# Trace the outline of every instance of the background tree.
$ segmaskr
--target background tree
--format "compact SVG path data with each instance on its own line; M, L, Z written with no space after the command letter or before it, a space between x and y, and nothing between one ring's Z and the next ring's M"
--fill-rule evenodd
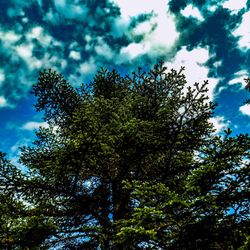
M38 214L37 216L33 213L31 208L33 204L29 203L27 199L25 202L23 194L26 187L25 184L25 177L21 171L7 160L4 154L0 152L0 223L0 249L40 249L40 246L47 237L52 234L55 228L52 222L48 221L42 214Z
M184 182L185 188L185 192L179 193L162 183L153 183L146 182L142 183L137 181L126 183L125 188L131 190L131 197L135 205L130 217L118 222L118 240L130 246L132 241L134 245L139 245L146 246L150 249L249 249L250 243L249 235L250 227L249 218L250 214L249 209L249 154L250 138L246 135L240 135L235 138L230 137L231 130L225 131L225 137L216 136L211 140L211 144L200 151L199 160Z
M62 76L50 70L41 72L37 83L33 88L33 92L37 99L36 109L44 113L44 119L50 126L37 131L37 137L32 146L22 148L21 162L27 169L26 173L14 178L13 187L8 194L18 195L26 204L25 208L29 218L35 218L36 223L29 227L23 218L24 228L42 228L39 240L40 248L57 247L64 249L152 249L157 248L190 249L206 245L218 250L225 240L219 232L229 215L228 209L236 209L235 216L237 221L228 227L230 238L234 235L240 236L238 242L230 241L228 247L241 246L246 242L248 215L246 208L249 183L247 172L249 167L246 162L248 158L249 140L248 136L230 137L221 138L213 135L213 127L209 120L215 106L207 100L207 82L188 87L183 73L184 67L179 71L173 70L169 71L160 63L147 73L139 69L131 75L122 77L118 72L100 69L92 82L76 90ZM236 202L230 198L229 190L236 190L240 195ZM206 226L207 238L203 238L197 234ZM230 146L235 150L230 159L229 153ZM228 146L227 154L223 159L222 152ZM222 242L212 244L215 236ZM9 169L4 175L12 175ZM2 192L6 194L4 182Z

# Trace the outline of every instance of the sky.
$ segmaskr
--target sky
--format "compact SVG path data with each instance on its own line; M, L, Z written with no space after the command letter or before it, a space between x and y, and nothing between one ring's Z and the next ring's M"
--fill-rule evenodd
M139 65L143 68L149 68L162 59L169 70L173 68L177 70L184 66L188 85L192 85L196 82L209 81L208 92L210 100L218 104L211 122L213 122L218 133L229 127L237 134L250 132L250 106L245 105L244 101L250 98L250 94L244 89L245 83L244 79L250 75L250 0L95 0L0 0L0 151L4 151L15 162L18 157L20 146L30 144L34 138L36 128L47 125L42 119L42 114L36 113L33 106L37 100L30 94L32 85L36 83L40 70L51 68L64 75L71 84L77 87L83 82L88 83L100 67L118 70L122 75L135 70Z

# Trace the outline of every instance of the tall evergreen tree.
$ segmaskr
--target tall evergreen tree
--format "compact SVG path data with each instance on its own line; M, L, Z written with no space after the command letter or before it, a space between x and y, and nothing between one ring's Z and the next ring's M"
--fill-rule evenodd
M17 168L5 160L0 171L0 190L4 197L19 197L23 212L16 211L9 218L20 214L24 236L32 231L37 238L33 246L14 238L20 231L17 227L9 228L16 245L30 249L56 247L64 249L202 249L207 246L211 249L232 249L247 244L247 240L249 216L247 195L249 195L249 136L230 137L230 131L223 137L213 136L214 129L208 118L212 117L214 105L207 100L207 82L188 87L183 71L184 67L179 71L173 70L169 71L160 63L147 73L140 69L132 74L124 77L115 71L100 69L91 83L78 89L73 88L62 76L50 70L40 72L38 82L33 88L33 93L37 98L36 109L43 112L45 121L49 124L49 128L42 128L37 131L37 138L32 145L21 149L21 163L27 168L25 173L18 172ZM201 229L205 230L205 236L201 236ZM13 188L5 188L10 186L9 179ZM18 174L12 175L13 171Z

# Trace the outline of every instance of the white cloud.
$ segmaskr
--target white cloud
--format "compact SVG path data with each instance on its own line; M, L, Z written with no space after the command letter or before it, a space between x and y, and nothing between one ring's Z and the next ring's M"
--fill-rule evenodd
M17 52L19 56L25 60L29 61L29 60L32 56L33 45L30 43L26 43L28 44L22 44L18 46L16 46L16 52Z
M32 122L28 122L24 124L21 128L21 129L26 130L35 130L40 128L41 127L48 128L49 126L47 122L38 122L30 121Z
M43 30L42 27L38 26L34 27L33 27L29 33L27 33L27 38L30 39L34 39L34 38L38 39L41 35Z
M136 26L134 30L132 31L134 34L135 35L142 35L146 33L151 31L152 30L152 26L153 26L152 22L148 21L144 21L146 22L143 22Z
M222 60L214 62L213 66L214 68L218 68L218 67L222 66Z
M190 4L186 6L184 10L181 11L181 14L186 17L193 17L199 20L200 21L204 21L204 19L197 7L194 7L194 6Z
M81 55L80 52L76 51L72 51L74 50L70 51L69 57L75 60L80 60L81 59Z
M46 49L50 47L62 47L62 44L56 40L46 33L43 28L39 26L36 26L29 30L25 36L25 40L22 44L13 46L13 45L9 46L12 50L16 51L16 54L25 61L30 70L39 69L41 69L41 67L48 68L52 67L56 69L60 69L61 70L66 67L67 63L66 60L62 59L62 57L58 51L57 54L52 54L52 55L45 52L44 53L42 58L38 58L33 55L33 51L35 48L35 44L32 40L36 39L40 45L41 45Z
M250 116L250 105L248 104L246 104L244 105L239 108L240 112L244 115Z
M185 74L188 86L192 86L195 82L203 83L205 79L209 81L208 89L207 93L211 101L212 99L213 101L214 93L215 95L214 90L220 79L208 77L209 71L209 69L205 64L211 56L207 48L195 48L194 50L190 51L187 50L185 46L179 51L178 51L175 57L169 62L165 64L168 68L169 69L173 68L177 70L179 70L183 65L185 68L184 74Z
M5 74L3 69L0 69L0 87L1 85L5 80Z
M144 54L148 54L149 56L162 55L166 53L175 43L179 36L179 34L176 30L174 17L170 13L168 10L168 6L167 1L158 0L152 1L148 1L146 5L144 0L131 1L123 0L112 0L120 7L121 13L121 18L117 20L116 28L114 29L119 30L121 26L124 33L128 35L132 41L128 46L122 48L120 52L120 58L121 62L125 60L125 58L133 59L138 56ZM128 25L132 17L138 16L140 14L153 14L150 19L138 24L129 34L127 29ZM133 41L133 36L144 35L144 37L140 44Z
M67 18L72 19L85 20L89 10L85 4L78 4L74 1L58 0L54 0L54 4L58 12L60 13Z
M22 22L26 24L27 22L28 24L29 19L27 17L23 17L22 20Z
M43 28L39 26L36 26L32 28L26 35L26 39L30 42L32 42L32 39L36 39L40 42L39 43L45 46L51 45L50 44L52 41L52 37L50 35L46 34L46 33Z
M246 85L246 83L244 79L247 79L245 78L249 75L247 70L241 70L237 72L234 75L233 79L229 81L228 85L229 83L229 85L238 84L242 84L242 88L244 88Z
M14 43L18 41L21 37L21 35L14 33L16 32L11 31L10 32L6 32L5 35L4 40L7 40L8 42L12 42Z
M219 1L215 4L211 5L208 4L207 6L207 10L211 12L215 12L218 8L218 7L222 7L229 10L233 14L237 14L241 9L246 8L246 5L248 0L228 0L226 1Z
M0 36L2 41L6 44L11 44L17 42L21 37L21 35L16 33L13 31L6 31L8 32L2 31L0 29Z
M250 21L250 10L243 15L243 17L242 21L238 28L233 31L232 34L235 36L239 36L240 38L238 44L240 48L244 50L245 49L249 49L250 47L250 31L249 27Z
M213 124L215 129L215 133L219 133L226 129L229 125L229 121L225 121L225 118L222 116L216 116L211 118L210 117L209 122Z
M91 57L88 62L87 62L80 64L80 70L81 74L91 74L92 76L93 72L94 74L97 68L95 67L97 67L95 62L93 58Z
M12 58L17 61L17 56L18 56L24 60L27 64L30 69L36 68L40 68L42 64L42 63L39 59L32 57L32 52L34 48L34 44L33 44L31 39L36 38L42 43L45 41L44 36L41 36L42 30L43 29L39 27L35 27L29 32L24 37L26 41L20 44L16 44L23 36L14 32L15 31L7 31L9 32L0 31L0 36L4 37L3 38L5 48L9 53L13 52L12 54Z
M43 63L42 61L33 56L32 52L34 47L33 43L24 43L20 45L15 47L15 49L18 55L25 61L27 65L31 70L35 68L41 69L40 68L42 67Z
M126 47L122 48L120 52L122 57L120 58L123 60L127 60L125 55L128 55L130 59L132 59L136 58L136 57L147 53L150 49L150 44L148 43L131 43Z
M9 106L8 105L7 101L4 96L0 96L0 108L3 107Z
M147 13L151 11L154 7L152 4L152 1L148 1L147 5L146 3L145 5L145 1L141 0L134 1L120 0L113 0L114 3L119 6L121 14L121 18L127 21L129 21L131 17L136 16L142 13ZM157 2L156 0L155 2Z
M87 43L91 41L92 39L90 35L85 35L85 37L84 38Z
M223 8L227 8L228 9L234 13L236 13L243 8L245 8L247 3L247 0L229 0L223 3L222 4Z
M210 5L212 6L208 5L207 8L207 10L211 12L215 12L218 7L218 5Z
M20 34L15 33L14 31L10 31L6 32L0 30L0 35L6 47L17 51L18 54L24 59L29 59L32 55L32 51L34 47L32 39L37 39L41 45L45 46L45 47L49 46L52 42L52 37L45 32L43 28L39 26L35 26L25 35L25 39L26 41L19 45L15 45L22 37L22 35ZM55 41L54 44L56 43Z
M106 58L107 59L112 59L114 55L111 49L108 44L104 41L103 40L102 38L98 37L97 40L97 45L95 47L95 51L97 54L97 56L102 56Z

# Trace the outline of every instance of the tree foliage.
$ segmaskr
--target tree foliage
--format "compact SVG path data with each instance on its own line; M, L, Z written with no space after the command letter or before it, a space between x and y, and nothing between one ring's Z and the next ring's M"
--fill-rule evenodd
M28 187L26 185L26 178L21 172L6 159L5 154L0 153L0 224L0 249L40 249L39 247L48 236L51 235L55 228L54 224L43 216L42 214L37 214L31 213L31 204L26 203L23 194Z
M147 73L140 68L130 75L122 76L117 72L101 68L90 84L84 84L78 89L74 88L59 74L50 70L40 72L38 83L33 86L33 93L37 98L36 109L43 112L45 121L49 124L49 128L41 128L36 132L37 138L32 145L21 148L20 162L26 169L25 173L19 170L1 155L0 190L2 220L0 243L3 249L47 249L56 247L62 249L233 249L241 248L246 250L249 245L249 159L250 139L248 135L231 136L231 130L226 131L224 136L215 135L213 125L208 121L212 116L215 105L208 101L207 92L207 81L202 84L195 83L192 87L188 86L182 69L169 71L160 63ZM31 233L33 238L27 238Z
M133 239L135 244L142 242L150 243L150 249L240 249L249 249L249 243L249 162L245 162L249 156L249 149L250 141L247 135L241 135L235 138L229 137L231 131L227 130L224 138L218 136L214 137L209 146L201 152L199 161L184 182L185 187L185 191L180 193L170 189L166 184L160 183L150 183L146 182L142 183L135 181L131 183L126 183L125 188L131 190L131 197L136 203L129 219L125 219L118 222L119 229L118 238L124 243L131 244L131 239Z

